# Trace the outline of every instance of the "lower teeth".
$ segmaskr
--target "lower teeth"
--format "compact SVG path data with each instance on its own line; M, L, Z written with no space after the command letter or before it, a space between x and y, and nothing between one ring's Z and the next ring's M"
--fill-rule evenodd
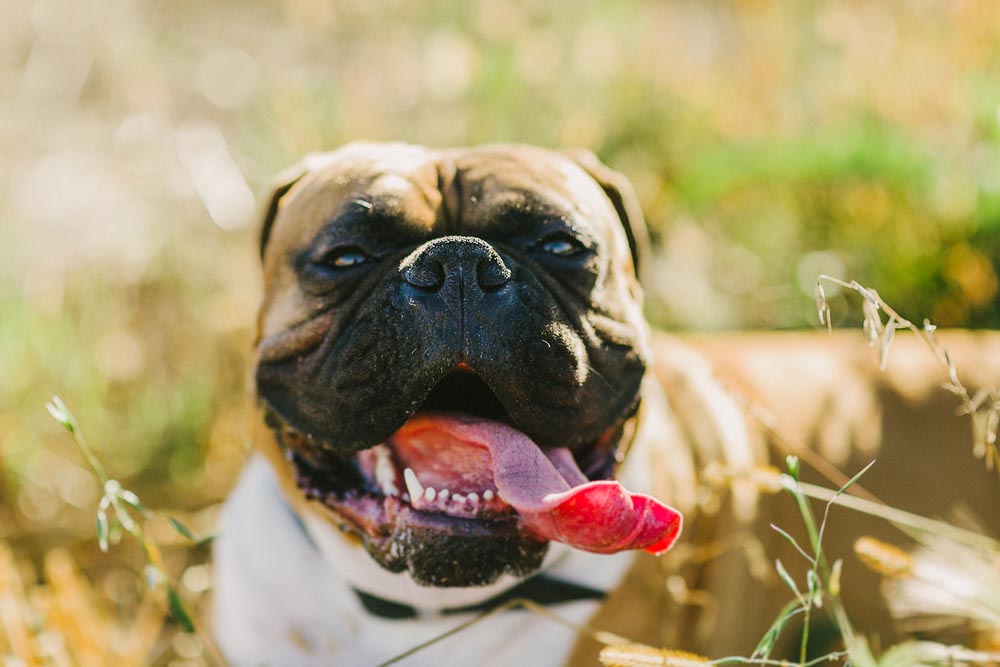
M487 504L497 498L494 491L487 489L481 493L471 492L465 494L453 493L446 489L437 490L429 486L425 487L419 480L415 472L410 468L406 468L403 475L407 491L402 497L416 509L424 511L435 511L458 516L474 516L484 509L488 509ZM386 495L398 495L398 489L392 484L393 492Z

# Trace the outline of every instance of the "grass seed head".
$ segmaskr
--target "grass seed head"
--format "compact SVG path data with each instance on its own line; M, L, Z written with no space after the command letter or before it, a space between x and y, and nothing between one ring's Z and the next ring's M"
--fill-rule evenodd
M657 648L641 645L616 645L604 647L599 654L599 660L604 667L699 667L709 664L709 660L704 656L684 651Z
M909 575L913 566L912 556L900 548L872 537L864 536L855 541L854 546L855 553L864 564L874 571L889 577L903 577Z

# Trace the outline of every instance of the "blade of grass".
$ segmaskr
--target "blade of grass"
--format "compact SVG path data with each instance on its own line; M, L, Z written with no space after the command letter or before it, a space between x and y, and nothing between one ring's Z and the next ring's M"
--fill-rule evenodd
M790 619L804 611L802 607L798 604L797 600L791 600L782 608L773 622L751 654L753 659L761 658L765 659L769 658L780 636Z
M808 554L789 533L778 526L774 524L769 524L771 529L775 531L789 542L811 565L814 561L813 557Z

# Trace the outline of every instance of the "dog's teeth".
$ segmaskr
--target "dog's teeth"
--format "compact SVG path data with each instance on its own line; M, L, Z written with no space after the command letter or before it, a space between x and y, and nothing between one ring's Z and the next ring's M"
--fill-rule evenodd
M479 499L479 498L478 494L474 493L475 492L468 494L467 499L473 503L478 503Z
M451 497L453 502L461 504L465 502L465 497L460 494L453 494Z
M404 478L407 489L411 498L416 499L420 498L424 492L424 488L418 479L415 473L411 468L407 467L404 471Z
M489 501L493 499L494 497L494 492L491 490L486 490L483 494L483 498L485 501Z
M375 468L375 475L376 479L384 488L389 484L394 485L396 474L396 470L391 458L390 450L385 445L379 445L373 449L376 457Z
M392 496L399 496L399 490L397 486L392 482L384 482L382 485L382 490L385 495Z
M447 500L449 493L450 493L448 489L443 489L437 493L438 497L442 500Z
M427 501L432 502L436 499L436 490L432 487L427 487L425 490L424 497Z

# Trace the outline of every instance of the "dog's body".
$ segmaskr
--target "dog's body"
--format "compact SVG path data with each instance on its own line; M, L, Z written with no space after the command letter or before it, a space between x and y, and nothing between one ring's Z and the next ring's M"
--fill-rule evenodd
M765 460L762 436L698 354L668 338L648 339L634 269L642 254L644 227L628 183L586 154L563 155L523 146L436 152L407 146L359 144L303 163L278 185L266 215L262 240L266 294L260 316L255 380L265 418L257 430L258 451L223 511L216 548L215 634L234 664L307 665L368 665L392 658L499 604L504 594L535 598L572 623L597 617L598 625L637 640L715 653L749 651L782 599L757 592L746 558L706 570L696 545L743 553L739 531L757 512L757 490L748 484L727 486L725 499L698 486L698 472L715 464L739 472ZM593 647L578 646L578 633L513 608L407 658L399 664L554 665L593 661ZM689 523L688 545L659 560L626 549L668 547L680 525L660 506L621 527L616 512L597 512L580 528L548 499L542 510L529 485L495 461L510 451L520 452L511 465L533 462L520 476L551 460L570 483L565 495L595 488L627 488L636 504L649 493L683 511ZM449 460L488 492L467 493L464 507L442 510L440 489L415 503L410 479L384 472L387 448L396 465L410 460L421 477L462 484L437 463ZM478 438L490 430L493 480L469 460L468 447L454 449L441 438ZM851 425L873 418L861 412L834 416L848 454L868 435ZM760 617L720 626L718 606L741 601L754 604ZM822 391L819 400L842 396L842 381ZM423 440L407 435L416 425L430 430ZM707 587L715 596L708 602L693 590Z
M644 225L628 183L586 154L566 155L518 145L438 152L402 145L357 144L303 163L275 190L263 227L264 303L260 313L255 380L267 427L260 430L260 451L224 511L216 553L218 634L225 652L237 662L283 664L364 664L386 659L476 613L501 595L528 578L538 594L581 623L632 561L627 549L665 550L678 535L680 516L643 492L655 490L650 461L666 460L663 488L685 506L693 499L693 460L654 382L645 372L650 353L635 270L645 239ZM479 637L460 650L468 664L519 664L519 656L554 664L566 660L574 634L549 628L514 632L521 625L539 626L515 609L490 620L490 642ZM415 609L407 622L371 617L374 605ZM413 664L432 664L434 651L421 653Z
M217 582L218 593L217 625L223 648L236 665L376 665L450 629L473 616L476 612L443 614L430 610L400 618L384 617L365 608L359 595L336 572L336 562L325 558L315 542L288 513L270 467L260 459L253 461L227 507L222 527L254 525L252 530L238 531L236 539L221 542L215 557L227 565ZM474 630L424 651L401 664L452 664L457 655L468 665L497 665L540 664L531 660L543 655L554 664L562 664L573 641L573 633L558 626L550 627L524 612L510 611L490 620L483 631ZM609 586L614 582L598 580L622 575L628 555L604 557L576 552L549 567L549 572L561 579L590 586ZM598 601L582 600L560 606L559 613L582 623L596 611ZM339 535L325 536L326 527L313 525L319 539L342 539Z
M505 581L493 586L459 592L419 588L402 578L382 583L389 574L372 568L357 556L356 545L345 544L343 535L324 517L308 508L297 518L289 508L271 465L259 454L251 462L222 514L216 549L216 630L225 653L238 665L375 665L440 635L495 605L475 605L500 594L517 581ZM488 666L567 664L578 633L519 609L510 609L399 663L405 665L462 664ZM548 592L554 584L570 592L550 607L570 622L585 623L603 603L601 594L615 589L636 557L629 552L603 556L566 548L549 556L543 570ZM349 582L367 577L383 596L393 601L411 600L424 607L412 610L360 594ZM650 460L642 451L633 453L634 461ZM633 477L647 476L648 469L636 467ZM346 577L343 566L358 569ZM398 590L379 588L396 585Z

